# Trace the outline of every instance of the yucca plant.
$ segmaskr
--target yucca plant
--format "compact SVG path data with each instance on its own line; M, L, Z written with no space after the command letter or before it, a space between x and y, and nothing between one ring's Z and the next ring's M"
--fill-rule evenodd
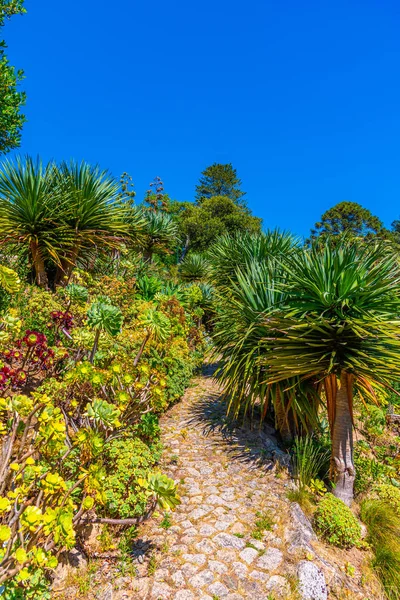
M176 223L169 214L161 211L143 211L144 223L144 231L140 243L144 257L147 261L152 262L154 253L159 252L169 252L172 245L178 241L178 227Z
M258 263L254 261L241 269L237 269L229 287L225 286L216 289L218 312L215 321L214 341L215 355L221 361L216 375L223 384L228 403L228 410L234 416L251 411L255 405L259 405L262 419L266 416L269 405L274 408L276 425L285 440L289 441L294 433L317 426L318 397L313 382L302 381L297 377L289 377L285 380L273 383L268 382L266 369L261 361L265 354L265 341L270 336L269 320L272 314L279 309L286 299L286 293L282 288L285 278L280 264L276 261L266 261Z
M259 367L265 370L265 383L278 383L294 376L302 381L314 381L320 390L324 386L332 441L331 474L335 485L334 494L348 504L352 502L355 473L353 458L353 394L355 387L363 395L376 399L375 387L390 387L393 381L400 381L400 272L397 259L385 246L360 244L350 240L344 240L340 246L327 239L323 248L315 246L286 258L283 268L289 278L280 285L287 296L280 309L264 317L262 324L268 331L263 342L263 352L259 360Z
M254 264L264 265L269 264L273 265L275 260L289 255L298 249L298 241L290 234L276 230L258 234L242 233L231 236L227 235L221 236L210 249L207 255L210 263L210 278L217 287L229 286L233 282L237 282L237 273L245 271L249 265Z
M194 282L198 282L206 280L208 275L209 267L208 261L204 255L195 253L187 255L182 262L180 266L180 274L181 278L185 281Z
M46 287L48 283L48 275L45 264L50 260L60 265L62 250L72 242L70 232L63 220L66 209L66 199L61 195L55 175L56 169L53 163L44 166L39 159L17 157L14 161L5 161L2 165L0 171L0 245L9 245L17 249L23 247L29 256L34 270L36 281L39 286Z
M72 238L71 246L64 252L60 267L57 274L57 283L68 282L72 271L77 262L78 258L88 254L92 256L102 251L113 251L128 237L129 227L126 221L128 209L122 205L119 195L119 183L106 171L102 170L97 166L92 166L85 162L77 163L72 161L68 163L62 163L57 171L57 179L60 192L66 203L66 209L63 219L71 232Z

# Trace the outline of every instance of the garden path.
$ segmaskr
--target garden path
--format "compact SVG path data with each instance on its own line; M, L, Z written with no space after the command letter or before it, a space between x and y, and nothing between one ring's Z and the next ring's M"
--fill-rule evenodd
M282 539L278 536L282 530L281 515L289 513L289 502L285 497L283 483L276 478L274 463L268 456L268 445L274 447L273 430L268 436L257 429L252 431L243 427L231 427L219 397L220 391L212 376L213 368L210 364L200 376L194 379L184 398L162 417L162 438L165 448L163 471L180 483L181 504L170 514L170 524L160 515L143 525L134 551L139 575L131 580L127 588L129 578L122 577L114 581L111 598L146 600L264 600L277 597L289 598L290 594L289 580L283 576L287 571ZM272 521L271 531L262 531L262 516Z

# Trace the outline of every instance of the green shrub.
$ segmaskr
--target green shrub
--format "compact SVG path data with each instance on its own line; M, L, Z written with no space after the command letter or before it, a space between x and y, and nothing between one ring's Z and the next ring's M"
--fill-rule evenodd
M370 458L362 454L363 449L356 446L354 454L354 462L356 470L355 489L356 495L367 491L373 484L387 480L395 474L394 468L376 460L375 458Z
M361 539L361 527L350 508L345 505L345 503L328 492L319 503L314 516L314 522L317 533L331 544L339 547L348 548L360 545Z
M375 556L372 562L372 566L380 579L384 587L389 600L398 600L400 595L400 516L393 510L392 506L388 501L379 499L367 499L361 505L361 517L368 529L368 541L374 550Z
M105 498L105 511L107 516L124 519L140 516L145 513L148 502L148 495L143 487L138 483L138 479L146 479L148 475L161 456L161 447L158 443L149 446L138 438L123 438L114 440L110 443L107 453L107 475L104 482Z

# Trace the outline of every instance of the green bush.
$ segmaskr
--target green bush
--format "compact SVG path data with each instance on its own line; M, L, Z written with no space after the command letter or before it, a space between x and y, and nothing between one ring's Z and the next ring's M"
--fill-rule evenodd
M159 461L161 454L161 444L148 445L138 438L123 438L114 440L110 443L107 453L107 474L104 482L105 498L105 513L112 518L131 518L139 516L145 513L148 502L148 496L144 488L138 483L138 479L146 479L154 466Z
M357 446L356 446L354 454L354 462L356 470L355 489L355 493L358 494L365 492L377 482L383 482L391 477L395 474L395 470L390 466L362 454L363 449Z
M360 545L361 539L361 527L351 510L339 499L328 492L319 503L314 516L314 522L317 533L328 542L333 545L344 548L348 548Z

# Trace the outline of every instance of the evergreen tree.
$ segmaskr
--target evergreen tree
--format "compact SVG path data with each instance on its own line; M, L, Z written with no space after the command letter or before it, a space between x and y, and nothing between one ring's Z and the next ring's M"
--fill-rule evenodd
M245 206L244 196L247 194L241 190L242 181L238 178L236 169L234 169L231 163L225 164L214 163L203 171L196 189L196 194L195 198L197 203L200 204L205 200L217 196L224 196L230 199L238 205Z
M10 65L5 52L6 45L4 40L0 40L0 154L4 154L13 149L19 146L21 130L26 117L19 112L21 107L25 102L25 93L18 91L18 84L21 80L23 76L23 72L19 70L17 72L14 67ZM16 14L21 14L26 12L23 6L25 0L0 0L0 28L4 26L5 20Z
M311 239L323 238L329 235L341 235L345 234L357 237L374 236L372 235L384 234L385 230L382 222L367 209L357 203L345 201L334 206L323 214L320 222L316 223L314 227L311 231Z

